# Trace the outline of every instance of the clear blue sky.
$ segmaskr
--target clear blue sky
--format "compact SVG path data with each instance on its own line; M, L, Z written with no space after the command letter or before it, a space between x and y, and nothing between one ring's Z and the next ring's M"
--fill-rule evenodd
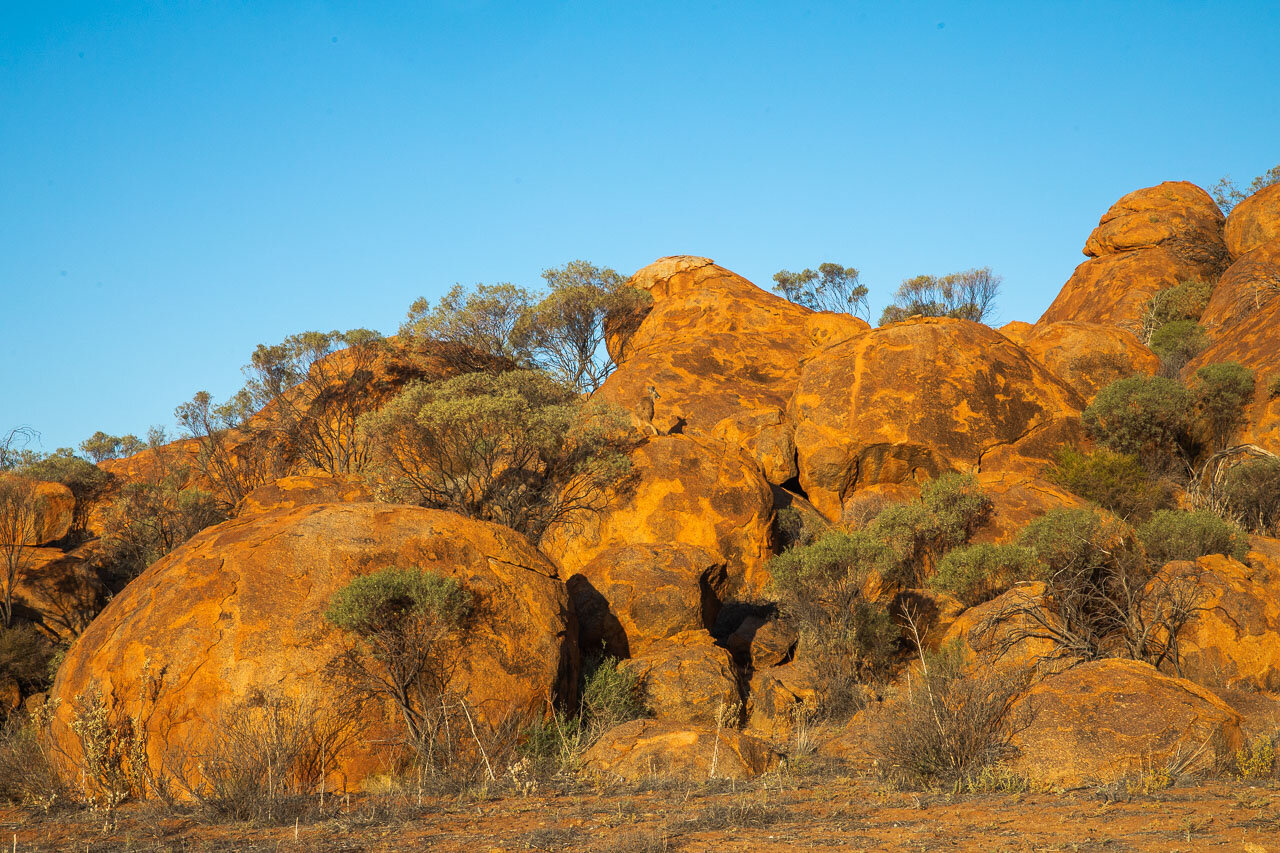
M45 450L76 443L95 430L142 433L198 390L230 394L254 345L310 328L396 328L415 296L436 296L454 282L537 282L540 269L579 257L629 271L667 254L703 254L767 287L774 271L832 260L861 268L877 311L903 277L989 264L1006 278L1000 319L1036 319L1081 259L1079 249L1104 208L1128 190L1174 178L1210 185L1226 172L1244 180L1280 162L1280 4L1258 3L1029 3L349 2L68 3L0 0L0 430L24 423L41 431Z

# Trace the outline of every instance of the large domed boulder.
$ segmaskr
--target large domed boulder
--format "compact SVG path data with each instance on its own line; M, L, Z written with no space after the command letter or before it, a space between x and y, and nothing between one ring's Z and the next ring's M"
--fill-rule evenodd
M1205 592L1200 609L1179 636L1180 669L1183 676L1200 684L1215 688L1280 691L1280 564L1265 560L1261 553L1250 554L1249 566L1222 555L1204 556L1196 561L1196 576ZM1178 570L1178 564L1173 564L1164 571Z
M1105 783L1185 761L1184 773L1211 769L1217 760L1232 755L1241 744L1241 716L1210 692L1186 680L1165 676L1148 664L1129 660L1112 659L1083 663L1048 678L1033 687L1013 711L1024 724L1012 741L1019 752L1011 767L1040 784L1069 787L1090 783Z
M564 578L579 573L602 552L619 546L654 543L677 543L702 549L728 565L727 595L745 587L759 591L767 580L763 565L771 555L772 493L753 461L737 447L713 439L684 435L656 435L630 452L631 473L608 497L607 505L600 512L580 514L571 520L551 526L541 540L541 548L561 567Z
M176 763L189 769L214 739L218 716L254 697L273 691L297 702L324 703L342 690L329 665L347 650L352 638L332 626L323 615L334 593L355 578L387 567L416 567L454 578L474 597L473 613L454 664L451 688L465 698L478 724L498 724L514 715L539 715L557 694L572 702L576 682L577 645L569 599L554 567L521 536L505 528L423 508L365 503L302 506L231 521L203 531L149 568L120 593L70 648L50 694L59 704L52 731L55 743L73 765L81 750L69 727L78 696L96 688L128 716L139 712L140 679L163 669L163 684L150 717L148 753L155 769ZM366 774L385 770L402 732L391 709L370 701L352 719L359 724L353 740L338 757L338 782L358 788Z
M647 412L652 401L652 427L661 433L676 432L720 439L747 449L771 483L780 484L794 476L794 449L784 417L802 359L815 346L826 345L866 330L868 324L849 315L817 313L771 294L706 258L681 256L661 259L636 273L630 282L653 296L651 309L630 335L611 335L608 346L620 365L596 394L631 411Z
M658 643L686 631L709 629L714 623L726 591L727 575L724 561L699 548L680 544L637 544L605 549L565 582L577 613L580 645L584 651L601 650L619 659L639 654Z
M805 365L791 407L799 465L799 482L813 504L829 518L839 518L843 502L856 489L875 484L919 481L950 470L973 471L983 467L1016 467L1018 455L1040 458L1077 431L1082 400L1037 361L1000 333L972 321L924 317L881 327L820 351Z
M590 772L627 781L654 779L666 781L704 782L711 779L746 779L756 777L776 767L780 757L767 743L740 731L716 727L706 727L641 718L610 729L584 756L584 766Z
M1212 253L1215 260L1220 259L1224 218L1220 209L1207 192L1192 183L1181 181L1164 183L1128 193L1109 208L1087 240L1083 254L1094 257L1154 247L1169 243L1179 246L1192 253Z
M1199 321L1215 335L1280 297L1280 236L1239 257L1221 276Z
M313 474L285 477L256 488L244 497L237 509L237 517L242 518L275 510L324 503L370 502L374 497L361 479L353 475L339 475Z
M1280 238L1280 182L1260 190L1236 205L1225 221L1225 244L1233 258L1240 258L1265 243Z
M1189 280L1211 280L1219 274L1222 266L1189 260L1164 245L1153 248L1100 256L1080 264L1039 320L1037 326L1067 320L1115 325L1130 331L1138 330L1149 300L1157 292Z
M1038 326L1022 343L1023 348L1042 362L1051 372L1080 395L1086 403L1091 401L1102 388L1114 381L1137 373L1154 375L1159 371L1161 363L1158 357L1140 342L1133 334L1111 325L1065 320Z

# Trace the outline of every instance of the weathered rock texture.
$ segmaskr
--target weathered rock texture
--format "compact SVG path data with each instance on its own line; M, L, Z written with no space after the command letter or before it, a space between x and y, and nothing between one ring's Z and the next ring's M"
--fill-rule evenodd
M658 719L710 725L733 724L741 715L741 699L737 676L730 653L714 643L707 631L689 631L652 646L642 654L622 662L621 667L634 674L644 686L648 705Z
M738 730L693 726L642 718L623 724L607 732L584 756L584 765L590 771L629 781L637 781L654 778L694 782L712 779L746 779L765 773L777 766L779 755L764 742Z
M1233 258L1239 258L1267 242L1280 238L1280 184L1274 184L1259 191L1238 204L1227 218L1225 226L1225 245Z
M51 692L61 703L53 728L54 742L74 761L80 749L68 726L78 696L95 685L126 713L136 712L143 664L164 670L164 687L155 706L148 749L156 768L176 759L189 767L209 740L217 714L259 692L275 691L293 699L323 702L339 688L326 669L351 641L322 617L333 594L353 578L388 566L418 567L456 578L476 599L451 685L465 696L480 722L498 723L512 713L539 714L557 693L572 702L576 675L577 651L569 600L553 566L520 536L499 526L468 520L450 513L412 507L357 503L305 506L228 522L204 531L148 569L117 596L71 648ZM399 732L387 709L368 705L359 717L360 735L341 757L339 778L331 781L358 787L365 774L381 769Z
M580 643L584 651L599 651L602 647L612 656L623 658L642 653L656 644L683 632L709 629L714 623L727 588L727 575L724 561L699 548L680 544L660 545L639 544L606 549L566 581L578 619Z
M370 490L359 478L351 475L330 475L316 474L285 477L257 488L244 497L237 511L237 517L241 518L265 513L277 509L283 509L322 503L336 503L367 502L373 500Z
M795 387L800 364L810 350L866 331L867 323L847 315L820 314L766 292L745 279L704 258L682 256L662 259L637 272L630 282L653 295L652 307L632 335L610 337L609 347L620 366L597 393L602 399L614 402L631 411L653 398L653 427L662 433L675 431L721 439L743 447L756 459L769 482L780 484L795 476L794 449L785 419L786 404Z
M108 598L108 590L83 554L79 552L68 553L55 548L33 548L23 556L24 565L17 575L14 593L18 611L56 639L69 642L88 626Z
M1210 300L1200 319L1201 323L1215 335L1248 317L1251 313L1280 298L1280 238L1276 238L1239 257L1223 274L1214 289Z
M985 496L992 500L992 511L986 522L972 537L972 542L1005 543L1015 540L1023 528L1034 519L1054 509L1067 508L1082 508L1088 505L1086 501L1060 487L1038 478L1024 474L997 471L980 473L976 479Z
M1189 279L1213 280L1228 260L1222 236L1223 216L1213 201L1202 189L1185 182L1168 182L1128 194L1105 213L1084 247L1084 253L1093 259L1079 265L1037 325L1067 320L1109 324L1136 330L1148 300L1157 291Z
M1020 456L1047 459L1046 453L1078 429L1079 397L1005 336L977 323L945 318L916 319L881 327L820 351L806 364L792 404L800 483L815 506L830 518L839 518L843 501L856 489L875 484L923 480L949 470L974 471L991 462L993 467L1017 467Z
M1153 375L1159 371L1161 361L1132 334L1114 326L1073 321L1059 321L1038 326L1023 342L1024 348L1043 363L1051 372L1079 394L1086 403L1091 401L1101 389L1115 380L1137 373Z
M1095 782L1105 782L1161 770L1175 762L1186 761L1185 773L1212 768L1215 759L1232 754L1241 744L1240 715L1207 690L1186 680L1162 675L1148 664L1128 660L1110 659L1081 664L1044 680L1031 689L1015 710L1029 723L1013 738L1019 754L1012 767L1041 783L1069 787Z
M730 593L746 587L760 590L767 579L763 567L770 554L773 494L754 463L740 449L713 439L685 435L655 436L631 452L631 476L616 489L603 512L579 516L570 523L554 525L544 536L540 547L560 566L565 577L578 574L602 552L625 544L676 543L700 548L727 565Z
M23 532L21 545L37 546L55 542L66 536L72 525L75 507L75 500L69 488L59 483L34 481L8 474L0 474L1 477L11 478L22 484L24 490L30 487L35 509L30 519L30 524Z

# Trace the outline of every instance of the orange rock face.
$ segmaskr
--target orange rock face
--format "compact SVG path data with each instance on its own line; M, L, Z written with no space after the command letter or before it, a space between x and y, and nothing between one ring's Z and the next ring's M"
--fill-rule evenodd
M1035 325L1022 321L1012 321L1000 327L998 331L1015 343L1022 345L1025 341L1035 330Z
M623 662L620 666L638 677L644 686L648 705L658 719L687 723L698 723L714 726L719 723L732 724L741 716L741 695L729 650L716 645L707 631L688 631L651 646L644 653Z
M24 615L37 623L46 633L59 640L70 642L86 628L107 601L109 592L87 560L77 552L69 554L54 548L37 548L28 553L29 562L20 570L15 587L15 599Z
M1148 664L1128 660L1110 659L1080 664L1039 683L1022 699L1018 709L1030 723L1013 738L1019 754L1012 767L1043 784L1069 787L1094 782L1108 782L1162 767L1175 758L1190 759L1189 773L1213 767L1216 749L1231 755L1241 744L1240 715L1207 690L1186 680L1163 675Z
M1129 193L1116 202L1103 216L1084 247L1084 255L1095 257L1153 247L1168 243L1179 244L1194 252L1221 252L1224 216L1209 194L1199 187L1187 181L1163 183Z
M1015 540L1023 528L1036 518L1054 509L1065 508L1082 508L1088 505L1087 501L1041 479L1023 474L1000 472L982 472L977 478L982 491L993 502L993 511L985 524L972 536L972 541L979 543L1006 543Z
M818 352L805 366L792 405L801 484L813 504L830 518L838 518L844 501L855 489L875 484L918 481L949 470L973 471L1001 453L1009 465L1022 450L1039 457L1038 440L1078 417L1080 398L1006 337L984 326L964 320L931 317L884 326Z
M1259 246L1238 258L1222 275L1200 320L1214 335L1218 334L1280 296L1280 236Z
M1080 264L1036 325L1068 320L1115 325L1130 331L1138 329L1148 301L1158 291L1188 280L1212 280L1218 273L1221 267L1188 260L1166 246L1102 256Z
M1200 684L1215 688L1241 688L1270 691L1280 690L1280 562L1272 563L1256 552L1250 555L1250 566L1221 555L1210 555L1196 560L1201 572L1199 576L1207 594L1200 611L1179 637L1182 675Z
M238 509L237 516L242 518L275 510L322 503L367 502L373 500L369 490L358 477L316 474L285 477L258 488L246 495Z
M73 521L75 500L69 488L59 483L35 481L6 474L0 476L9 477L20 483L24 483L23 489L31 488L30 495L34 503L34 512L20 544L28 546L39 546L60 540L68 534Z
M939 643L940 647L957 643L968 661L1013 668L1035 667L1042 670L1056 657L1054 645L1051 640L1038 636L1038 621L1024 614L1031 609L1039 609L1048 625L1057 621L1045 606L1046 586L1038 582L1016 586L994 599L966 610L953 620Z
M631 452L632 478L619 487L604 510L548 529L540 546L560 566L565 577L578 574L603 551L625 544L674 543L700 548L727 564L729 593L747 587L760 590L767 581L763 566L770 554L773 494L754 463L738 448L710 439L683 435L655 436Z
M1245 412L1245 423L1236 441L1256 444L1274 453L1280 453L1280 398L1271 398L1269 391L1270 384L1280 372L1280 294L1266 303L1241 317L1233 324L1215 332L1212 344L1184 369L1184 378L1192 378L1199 367L1209 364L1232 361L1238 362L1253 371L1257 382L1254 400Z
M1160 367L1160 359L1130 333L1111 325L1064 320L1038 326L1023 342L1023 347L1045 365L1051 372L1079 394L1086 403L1091 401L1102 388L1116 380L1137 373L1155 375Z
M577 645L568 596L552 565L522 537L506 529L438 511L412 507L354 503L304 506L227 522L204 531L148 569L113 600L70 649L50 694L61 703L52 729L55 742L74 761L80 749L68 726L78 696L95 685L125 713L136 713L141 673L149 660L153 672L164 666L164 687L156 703L148 749L154 768L175 760L189 767L208 742L216 715L260 691L274 690L294 700L322 702L338 690L326 668L351 640L322 617L333 594L353 578L388 566L417 567L454 577L474 596L474 613L466 631L451 686L466 696L479 721L495 723L512 714L541 714L548 699L560 695L572 701L576 681ZM339 757L339 776L331 782L358 787L366 774L380 769L399 732L387 709L370 702L356 718L358 735Z
M1239 258L1267 242L1280 238L1280 184L1274 184L1261 190L1238 204L1227 218L1225 228L1225 241L1232 258Z
M701 549L684 545L638 545L621 546L604 550L566 581L578 619L580 644L584 650L598 650L603 646L611 656L622 658L644 653L647 649L682 632L705 630L713 625L728 583L725 563Z
M654 778L667 780L700 781L711 779L747 779L763 774L777 766L780 757L767 743L740 731L688 725L649 719L630 721L609 731L583 756L587 770L613 778L636 781Z
M682 256L662 259L636 273L631 282L653 295L653 307L633 335L612 340L610 350L621 364L597 394L631 411L653 399L653 427L660 432L675 431L721 439L745 448L757 461L769 481L779 485L795 475L794 449L784 417L802 359L816 345L824 345L866 331L867 323L847 315L819 314L766 292L745 279L703 258Z

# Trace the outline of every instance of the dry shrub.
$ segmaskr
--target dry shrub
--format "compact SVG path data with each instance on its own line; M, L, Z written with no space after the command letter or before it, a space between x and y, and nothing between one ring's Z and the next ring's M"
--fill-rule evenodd
M56 771L49 752L47 730L54 706L47 702L32 710L30 716L20 713L12 714L0 730L0 800L27 807L40 809L46 813L56 805L69 802L69 792Z
M888 704L882 717L874 725L869 746L881 776L896 786L909 789L945 787L960 791L976 784L1011 751L1011 738L1025 722L1014 708L1015 700L1029 683L1026 670L967 668L960 648L952 645L936 654L922 654L919 675L910 678L904 692Z
M294 818L313 792L322 805L327 779L337 768L337 758L357 732L357 716L351 707L304 697L297 700L274 693L255 692L247 699L225 710L215 721L213 741L198 757L194 773L174 767L180 786L212 816L241 820L269 821Z

